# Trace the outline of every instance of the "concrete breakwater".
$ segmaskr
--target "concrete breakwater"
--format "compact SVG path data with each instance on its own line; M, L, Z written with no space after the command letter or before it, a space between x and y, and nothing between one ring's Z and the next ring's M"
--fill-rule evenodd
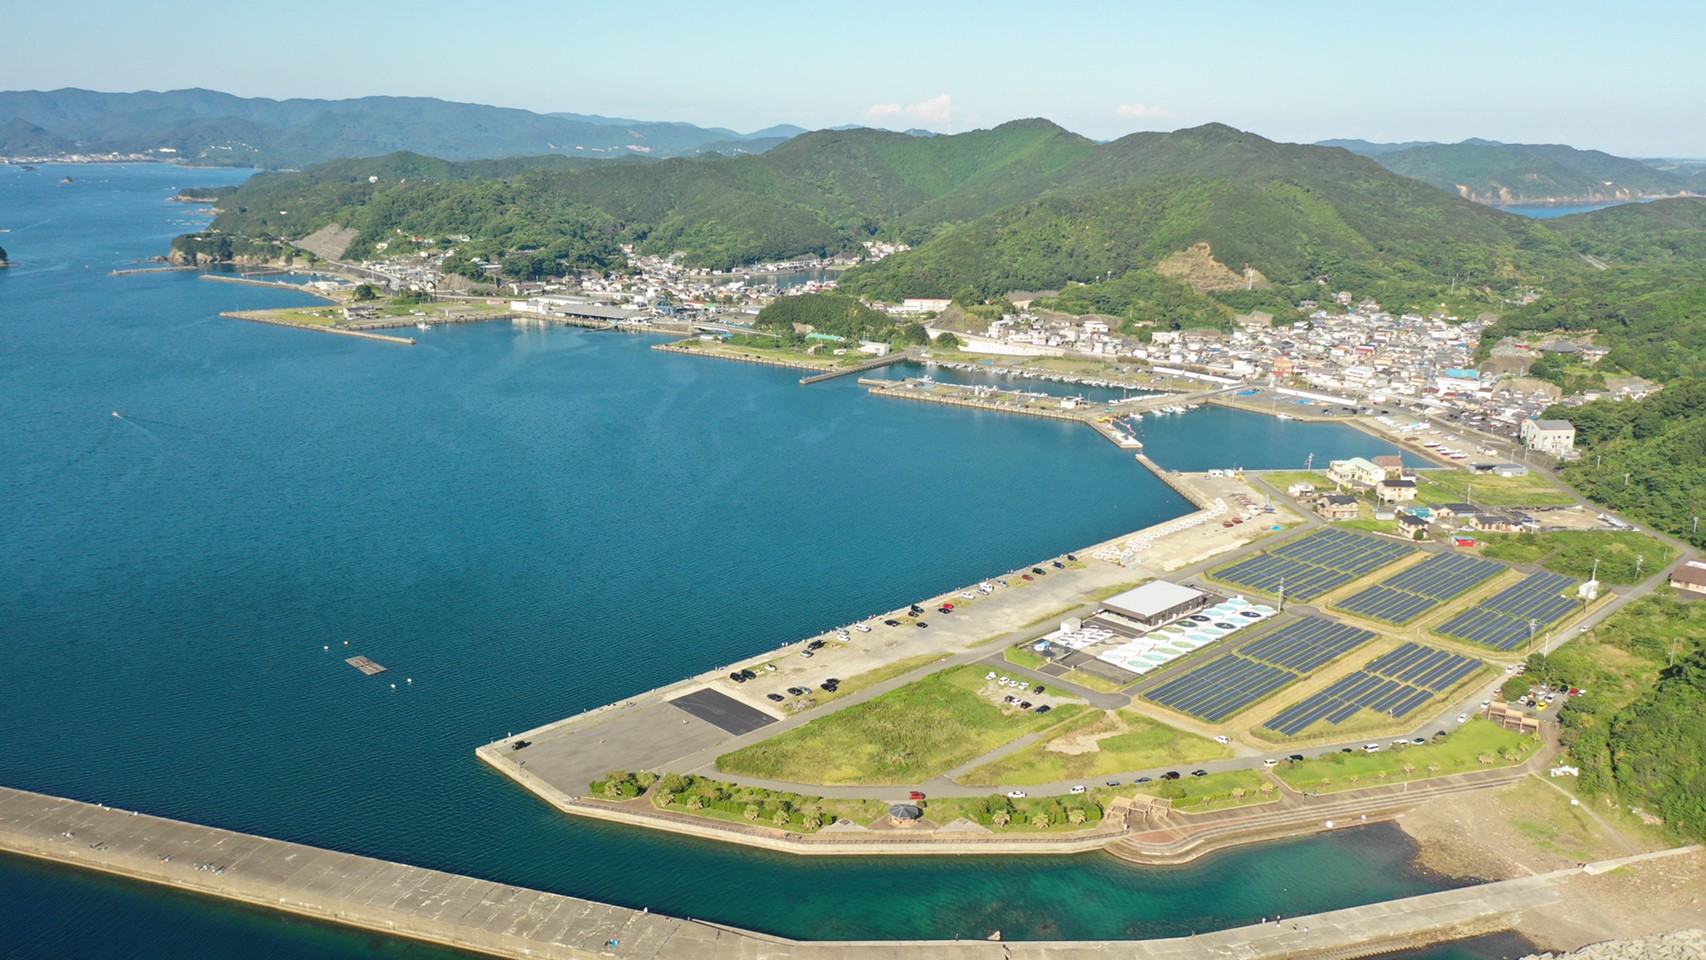
M505 957L586 958L635 955L660 960L756 960L760 958L892 960L896 957L1061 960L1119 955L1146 960L1188 960L1214 955L1266 960L1329 956L1351 958L1508 928L1516 914L1559 901L1571 877L1615 865L1599 864L1399 900L1184 937L1130 942L801 942L695 920L678 918L38 794L0 787L0 850L384 933Z
M269 316L259 313L244 311L231 311L219 313L223 317L292 328L361 338L400 344L413 345L417 342L412 338L404 338L339 327L300 323Z
M238 284L288 290L306 294L331 302L339 302L334 298L326 295L305 284L298 284L279 281L263 280L247 277L216 274L203 274L201 279L218 282Z

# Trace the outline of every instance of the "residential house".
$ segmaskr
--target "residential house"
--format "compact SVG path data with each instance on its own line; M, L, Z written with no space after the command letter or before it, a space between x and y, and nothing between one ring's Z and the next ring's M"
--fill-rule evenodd
M1527 418L1519 426L1519 438L1529 448L1560 458L1568 457L1574 453L1575 429L1569 421L1562 420Z
M1330 494L1322 497L1318 500L1315 506L1317 513L1326 519L1331 521L1357 519L1359 513L1359 503L1356 497L1345 495Z
M1695 593L1706 593L1706 563L1698 559L1690 559L1680 564L1671 572L1669 580L1671 587Z
M1474 529L1484 532L1520 532L1524 530L1523 522L1508 513L1489 511L1478 514L1474 517L1471 524Z
M1327 476L1336 482L1366 487L1375 485L1387 477L1385 470L1367 459L1357 457L1346 460L1331 460Z
M1380 481L1375 488L1376 495L1384 502L1389 503L1411 502L1417 498L1417 485L1415 481L1402 479L1386 479Z

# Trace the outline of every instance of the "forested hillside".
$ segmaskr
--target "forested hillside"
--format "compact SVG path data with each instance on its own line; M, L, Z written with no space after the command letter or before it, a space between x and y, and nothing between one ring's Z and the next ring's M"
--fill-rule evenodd
M1508 144L1485 141L1468 141L1455 144L1425 144L1375 155L1379 163L1391 170L1483 203L1500 204L1563 202L1603 202L1641 197L1674 195L1690 188L1685 179L1638 161L1558 144Z
M1577 447L1585 452L1581 460L1563 467L1563 476L1592 501L1605 504L1697 546L1706 546L1706 527L1696 531L1693 518L1706 514L1706 379L1682 379L1669 384L1660 393L1638 402L1602 400L1576 407L1553 407L1546 415L1570 420L1577 427Z

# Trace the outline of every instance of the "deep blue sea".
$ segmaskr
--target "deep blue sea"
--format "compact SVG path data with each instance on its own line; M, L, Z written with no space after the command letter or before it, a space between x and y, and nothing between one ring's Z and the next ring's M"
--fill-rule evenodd
M478 743L696 673L839 623L1173 516L1186 506L1116 447L1075 425L867 398L850 378L803 389L789 371L655 353L647 337L491 324L432 329L413 348L221 319L218 311L309 302L304 294L205 281L190 272L110 277L206 219L166 199L179 187L240 181L244 173L144 166L0 167L0 243L18 264L0 275L0 783L598 899L807 938L981 936L1000 928L1008 938L1118 938L1173 934L1435 890L1446 881L1417 872L1397 831L1382 827L1228 853L1189 867L1141 870L1100 855L1037 859L797 859L566 819L486 770L471 753ZM16 859L0 858L0 954L9 957L440 957L435 950ZM1146 424L1148 451L1169 467L1278 466L1388 450L1355 430L1210 409ZM391 668L367 679L342 662L358 652Z

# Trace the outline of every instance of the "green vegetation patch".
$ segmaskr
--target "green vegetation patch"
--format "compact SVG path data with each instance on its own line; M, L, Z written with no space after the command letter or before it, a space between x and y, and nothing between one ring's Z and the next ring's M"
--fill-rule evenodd
M1706 503L1706 379L1687 379L1669 383L1662 392L1637 402L1603 400L1571 408L1551 408L1545 415L1569 419L1577 428L1577 447L1592 452L1562 469L1564 478L1596 503L1602 503L1698 547L1706 545L1706 527L1696 527L1695 520ZM1706 323L1690 322L1701 329L1699 350L1706 356Z
M718 767L725 772L805 783L890 785L922 782L1027 734L1042 731L1084 710L1081 704L1063 704L1044 716L999 702L1006 690L983 678L987 668L968 665L939 672L865 702L825 716L718 758Z
M1026 785L1057 782L1080 778L1096 778L1173 764L1190 764L1233 756L1230 749L1209 739L1173 728L1131 711L1113 711L1083 715L1059 729L1053 737L960 776L959 782L974 785Z
M888 805L880 800L835 799L740 785L688 775L669 773L656 781L656 789L652 791L652 803L657 809L737 823L750 823L787 829L795 832L812 833L842 818L860 824L868 823L887 813Z
M1542 563L1547 570L1585 580L1594 574L1596 559L1599 580L1613 584L1633 584L1665 568L1680 555L1673 546L1648 535L1632 531L1559 531L1547 533L1496 534L1483 536L1483 556L1515 563Z
M1032 833L1093 828L1102 822L1108 797L1106 790L1060 796L1015 798L999 795L982 798L945 798L929 800L921 804L927 818L940 826L962 818L982 825L997 833Z
M1317 793L1353 789L1385 782L1400 782L1499 766L1511 766L1527 760L1541 744L1537 738L1519 735L1482 719L1473 719L1452 733L1427 744L1398 747L1386 745L1378 752L1334 752L1298 763L1284 763L1274 773L1293 789Z
M1561 489L1546 476L1537 472L1518 477L1501 477L1489 475L1476 475L1455 469L1418 470L1418 498L1422 503L1471 502L1479 506L1510 507L1570 506L1578 502L1572 495Z
M1202 777L1186 776L1176 780L1156 782L1142 785L1144 791L1155 796L1171 800L1176 811L1200 812L1267 801L1277 795L1277 788L1262 772L1251 770L1240 770L1207 775Z

